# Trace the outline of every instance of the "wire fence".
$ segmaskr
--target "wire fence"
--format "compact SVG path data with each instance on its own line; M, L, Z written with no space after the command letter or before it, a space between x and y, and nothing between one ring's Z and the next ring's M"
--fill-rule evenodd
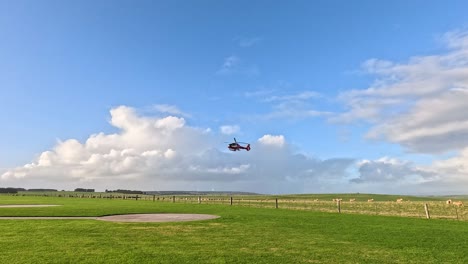
M345 201L336 199L332 200L304 199L270 198L250 198L247 196L238 197L234 196L205 196L183 195L156 195L134 194L98 193L63 193L50 192L46 193L30 193L14 194L18 196L40 196L51 197L101 199L112 199L173 203L198 204L206 204L260 208L299 210L329 212L348 214L358 214L422 218L443 219L450 219L464 221L468 221L468 212L463 205L448 204L444 201L357 201L353 199L352 201Z
M199 203L210 204L222 204L236 206L240 206L262 208L279 208L284 209L342 213L347 214L358 214L407 217L441 219L468 220L468 211L465 207L452 204L448 204L444 201L431 201L427 202L405 201L401 202L391 201L354 201L350 202L336 201L316 201L308 199L303 200L293 199L279 199L275 198L263 199L233 198L228 197L220 198L186 197L176 198L173 202L169 196L161 201L172 202Z

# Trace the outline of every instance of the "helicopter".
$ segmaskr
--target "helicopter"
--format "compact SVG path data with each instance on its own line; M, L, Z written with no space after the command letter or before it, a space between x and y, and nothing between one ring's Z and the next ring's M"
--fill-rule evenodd
M243 149L249 151L251 150L250 145L249 143L241 142L237 142L237 141L234 137L234 141L233 143L229 143L228 148L229 150L234 151L239 151ZM245 147L239 144L248 144ZM228 143L227 141L226 143Z

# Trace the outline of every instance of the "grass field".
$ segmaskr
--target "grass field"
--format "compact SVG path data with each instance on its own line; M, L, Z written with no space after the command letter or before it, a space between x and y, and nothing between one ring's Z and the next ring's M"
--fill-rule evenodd
M172 223L117 223L92 220L0 220L0 263L468 263L467 222L458 221L363 215L234 206L215 204L168 203L147 201L42 197L0 196L0 204L59 204L63 206L44 208L0 208L0 216L94 216L135 213L203 213L221 215L219 219L204 221Z

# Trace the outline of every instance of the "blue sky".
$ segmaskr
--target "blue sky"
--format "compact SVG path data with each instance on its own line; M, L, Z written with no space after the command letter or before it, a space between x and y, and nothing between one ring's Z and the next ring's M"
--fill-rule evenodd
M80 187L113 188L203 189L253 191L268 193L307 192L352 192L459 193L468 187L468 177L463 167L468 145L468 116L463 100L468 82L464 77L468 39L465 1L436 2L418 1L393 1L386 3L371 1L235 1L0 1L0 101L3 110L0 114L0 186L73 188ZM233 138L250 142L255 146L250 153L228 153L224 142ZM160 155L160 159L148 159L149 152ZM149 140L146 146L139 143L144 138ZM89 139L100 142L91 146ZM114 157L111 150L121 153Z

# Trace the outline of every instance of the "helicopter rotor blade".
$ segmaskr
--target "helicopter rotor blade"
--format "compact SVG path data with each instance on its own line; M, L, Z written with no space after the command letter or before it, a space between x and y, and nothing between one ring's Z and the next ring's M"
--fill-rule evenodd
M235 139L237 138L234 138L234 142L223 142L225 143L229 143L229 144L233 143L240 144L238 143L243 144L249 144L251 143L243 142L239 142Z

